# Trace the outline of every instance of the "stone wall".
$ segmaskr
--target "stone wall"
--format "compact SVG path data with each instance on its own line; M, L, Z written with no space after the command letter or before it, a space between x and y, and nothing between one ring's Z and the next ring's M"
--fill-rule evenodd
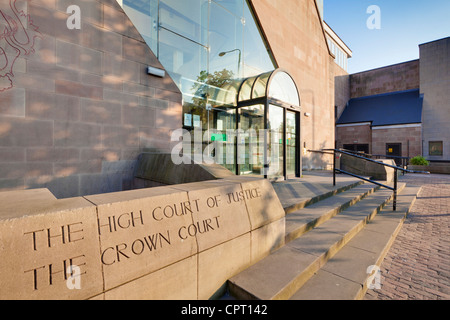
M330 63L334 63L330 57L319 11L315 0L280 1L264 0L252 0L251 3L255 10L256 15L269 44L270 48L279 67L284 69L294 78L300 94L302 114L301 123L301 146L306 145L306 149L319 150L323 148L334 148L334 139L334 84L330 84ZM303 154L303 169L316 169L325 168L327 164L332 163L332 157L325 157L316 160L314 154ZM310 116L305 116L306 112Z
M401 91L419 88L420 84L419 66L420 64L418 59L411 61L367 71L350 75L351 91L351 98L355 98L380 94L385 93Z
M414 157L422 154L422 129L421 125L378 127L371 128L371 124L366 124L364 125L351 125L339 126L336 128L337 136L337 148L343 148L344 144L369 144L369 153L376 155L386 155L386 144L391 143L402 143L402 157Z
M423 155L431 160L450 160L450 89L450 38L443 39L420 45L420 88L421 94L424 94L423 113ZM429 156L429 142L443 141L443 156Z
M143 149L169 151L171 131L179 127L181 120L181 94L169 76L158 78L146 74L146 66L162 67L115 0L36 0L30 1L16 0L13 8L8 1L0 1L0 10L15 19L18 26L24 26L0 39L0 52L6 51L8 66L0 70L0 190L35 188L48 188L59 198L123 190L130 187L137 158ZM80 7L81 29L69 29L67 24L71 14L65 13L71 4ZM0 20L0 34L6 26L4 20Z
M334 89L334 95L333 99L334 101L336 121L338 120L345 108L347 104L350 99L350 75L330 58L332 60L330 63L330 81L331 93Z
M369 144L369 153L372 153L372 132L370 124L365 124L363 125L354 125L338 126L336 129L337 144L337 148L343 148L343 144Z
M121 192L58 200L46 189L23 190L0 193L0 284L0 299L143 299L166 300L181 299L185 300L206 299L217 296L228 279L260 260L284 244L285 228L285 213L270 182L266 180L243 177L233 177L225 180L204 182Z
M397 128L396 127L384 128L383 129L379 128L372 130L372 154L386 155L386 143L402 143L402 157L413 157L418 156L422 154L422 128L419 124L412 127L407 127L401 126Z

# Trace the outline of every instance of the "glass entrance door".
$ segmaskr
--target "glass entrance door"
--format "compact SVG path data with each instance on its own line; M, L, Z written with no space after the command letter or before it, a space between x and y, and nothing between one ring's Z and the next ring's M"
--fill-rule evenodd
M297 134L298 130L297 113L288 111L286 113L286 172L286 176L295 176L297 172L296 167L297 169L297 161L298 161L296 153L298 149L298 138Z
M282 178L294 177L298 174L299 156L299 149L298 145L299 133L299 113L287 109L281 106L271 103L266 105L262 104L257 104L239 108L238 115L239 128L236 137L237 145L236 151L237 155L236 160L238 165L237 174L244 175L260 175L274 180Z
M242 175L250 174L255 175L263 175L264 163L264 116L264 105L259 104L246 107L240 108L239 117L239 128L237 136L238 143L237 156L239 167L239 173Z
M284 108L270 104L268 112L268 145L267 149L268 155L268 170L267 174L268 178L278 178L284 176L284 127L285 123L284 118Z

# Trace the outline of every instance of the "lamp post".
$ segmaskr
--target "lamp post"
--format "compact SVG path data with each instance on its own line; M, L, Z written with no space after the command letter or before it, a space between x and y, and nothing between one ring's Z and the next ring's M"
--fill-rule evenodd
M238 77L240 77L240 73L241 57L241 50L237 48L232 50L219 53L219 56L222 57L229 53L231 53L237 51L239 52L238 69Z

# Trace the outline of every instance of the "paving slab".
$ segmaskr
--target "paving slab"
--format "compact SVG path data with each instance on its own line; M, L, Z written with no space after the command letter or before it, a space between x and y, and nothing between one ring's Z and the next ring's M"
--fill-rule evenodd
M291 298L290 300L301 300L305 301L310 300L341 300L345 293L348 299L354 299L352 293L356 292L361 288L360 284L354 282L329 272L323 270L319 270L316 277L314 277L303 286L301 290L297 291Z

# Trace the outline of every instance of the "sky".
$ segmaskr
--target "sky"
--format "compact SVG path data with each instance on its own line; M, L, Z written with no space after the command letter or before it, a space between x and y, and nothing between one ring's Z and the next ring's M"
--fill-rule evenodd
M419 59L419 45L450 36L450 0L324 0L324 19L327 23L339 36L353 52L353 56L348 63L348 73L355 73L403 62ZM367 12L370 7L376 5L379 9L379 14L375 11Z

